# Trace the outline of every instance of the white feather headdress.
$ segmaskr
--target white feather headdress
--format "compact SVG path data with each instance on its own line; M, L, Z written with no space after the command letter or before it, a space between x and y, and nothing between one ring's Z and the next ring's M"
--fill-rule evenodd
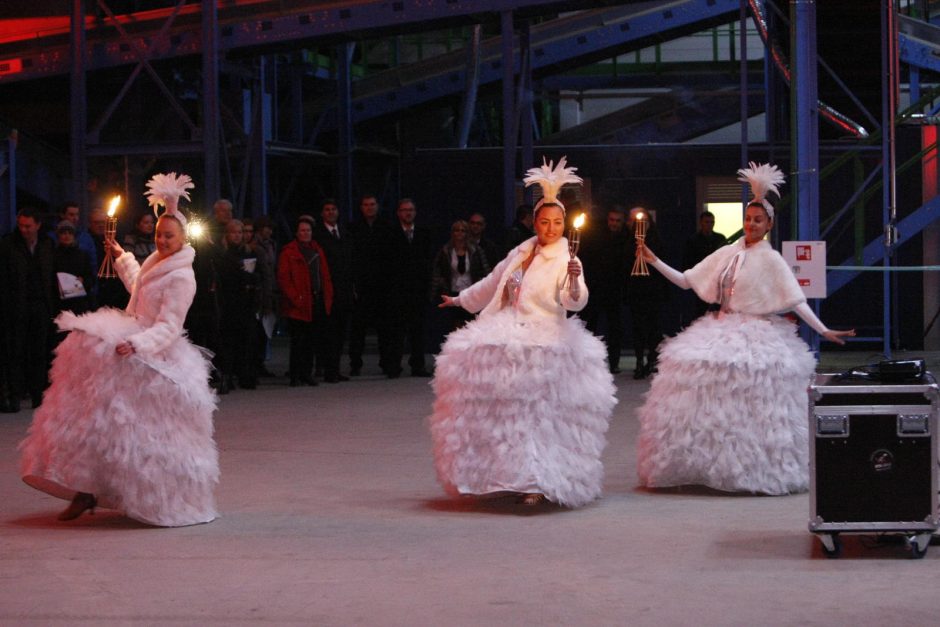
M785 182L785 176L777 166L769 164L758 164L749 161L749 167L740 169L737 172L739 181L749 183L752 191L753 197L749 204L760 203L766 210L770 219L774 219L774 209L772 205L767 199L767 194L772 192L779 197L780 195L778 187Z
M180 196L190 201L190 196L187 190L195 188L190 176L185 174L177 175L175 171L167 174L155 174L146 184L148 190L144 195L148 198L148 202L157 217L161 215L158 211L158 206L163 205L166 209L165 213L177 219L186 230L187 219L178 209L178 203Z
M583 179L573 173L578 169L574 167L566 167L566 157L561 157L556 168L553 161L546 163L544 156L542 166L527 170L526 175L523 180L526 187L535 184L539 184L544 194L535 206L536 212L543 204L550 203L557 204L564 212L564 207L558 198L558 194L564 185L570 183L582 184Z

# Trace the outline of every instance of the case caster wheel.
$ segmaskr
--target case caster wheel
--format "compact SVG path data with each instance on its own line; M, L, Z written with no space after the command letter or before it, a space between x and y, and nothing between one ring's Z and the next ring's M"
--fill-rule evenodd
M908 543L911 550L911 559L921 559L925 556L930 543L931 537L932 534L919 534L908 538Z
M841 553L842 545L838 535L839 534L823 534L819 536L824 554L829 558L837 558Z

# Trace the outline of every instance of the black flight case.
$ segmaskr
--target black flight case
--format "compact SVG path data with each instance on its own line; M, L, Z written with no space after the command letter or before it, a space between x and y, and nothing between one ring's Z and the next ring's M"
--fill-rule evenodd
M908 542L913 558L923 557L940 522L938 515L938 387L930 372L913 382L891 383L853 380L842 375L818 374L809 389L810 491L810 531L819 536L826 556L835 557L840 553L839 533L901 534Z

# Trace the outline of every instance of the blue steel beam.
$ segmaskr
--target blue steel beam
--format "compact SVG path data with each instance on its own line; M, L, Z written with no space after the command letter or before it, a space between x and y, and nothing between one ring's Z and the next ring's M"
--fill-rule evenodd
M327 37L357 37L364 34L375 35L377 31L399 29L455 20L476 21L499 15L503 11L521 10L545 14L567 8L591 6L588 2L548 2L537 0L361 0L357 2L328 2L315 9L277 6L275 15L266 4L239 6L220 17L221 33L220 50L225 51L263 46L275 46ZM138 25L142 30L127 41L116 41L113 37L102 36L86 45L86 68L93 70L137 63L134 48L152 51L150 58L155 60L201 53L200 19L194 19L174 29L170 37L154 43L153 38L163 20L161 16L155 25ZM28 51L0 56L0 84L68 73L70 64L69 46L58 44L58 37L36 39Z
M557 72L560 67L581 65L644 45L653 39L663 39L699 30L735 18L739 5L737 0L675 0L667 3L647 3L612 9L599 9L549 21L531 28L531 67L533 74ZM465 51L458 51L365 78L355 84L353 119L357 122L393 113L458 93L466 83ZM501 40L497 37L483 43L479 82L480 86L497 84L503 77ZM518 72L520 68L517 58L511 71ZM333 126L328 118L326 128Z
M0 232L5 233L11 232L15 226L16 220L16 193L17 189L16 180L16 140L13 136L0 140Z
M543 138L541 145L602 144L623 144L680 143L740 121L740 97L734 89L726 92L705 94L689 91L659 95L632 106L596 118L577 126ZM763 96L759 89L748 93L748 110L755 115L762 112L764 103ZM664 118L669 120L668 124L663 123Z
M70 170L71 176L70 193L75 202L79 202L83 208L87 208L85 195L86 189L87 168L85 147L87 123L85 58L76 53L85 47L84 0L72 0L70 47L73 52L70 76Z
M900 31L898 36L900 61L910 65L940 73L940 27L929 24L903 16L898 16L899 27Z
M220 144L219 71L220 57L218 49L218 18L216 0L202 0L202 47L203 51L202 62L202 140L204 147L204 176L203 187L206 199L213 200L221 197L220 168Z
M894 248L898 247L914 237L929 225L940 219L940 196L936 196L897 223L898 235ZM884 259L885 253L884 237L879 237L866 245L862 252L860 264L853 255L838 265L843 267L864 266L873 266ZM858 276L861 271L830 270L827 274L828 295L832 295Z

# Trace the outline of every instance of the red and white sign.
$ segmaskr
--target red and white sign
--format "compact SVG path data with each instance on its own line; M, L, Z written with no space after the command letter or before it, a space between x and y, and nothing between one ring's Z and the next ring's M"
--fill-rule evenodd
M807 298L823 298L827 297L826 272L826 243L822 241L784 241L782 245L782 254L796 277L798 282Z

